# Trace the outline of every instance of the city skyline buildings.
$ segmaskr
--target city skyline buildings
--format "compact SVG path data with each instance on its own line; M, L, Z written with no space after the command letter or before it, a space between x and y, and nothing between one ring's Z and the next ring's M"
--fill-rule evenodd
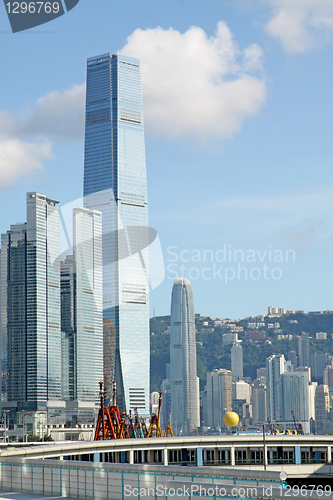
M215 369L206 373L206 389L203 395L202 401L203 411L203 421L205 426L210 427L221 428L223 424L223 416L228 411L232 411L233 394L232 373L230 370L222 369Z
M61 397L61 329L60 296L60 219L59 202L37 192L30 192L26 194L27 206L27 223L12 225L9 231L1 236L1 273L0 277L1 307L2 364L8 369L8 393L3 398L17 402L17 410L45 411L48 401L59 401Z
M243 350L241 344L241 342L237 341L236 340L231 348L231 370L233 375L233 380L237 381L243 379Z
M40 433L47 424L47 417L58 416L63 423L81 417L94 423L95 408L99 402L96 385L103 376L102 262L101 216L99 212L77 207L73 211L74 255L66 255L64 262L60 261L60 210L57 201L37 192L30 192L26 194L27 204L27 222L12 225L7 233L1 235L0 264L0 313L1 336L2 382L7 381L6 385L2 384L2 405L11 409L11 419L21 419L25 412L30 412L31 422L27 424L31 432Z
M149 415L149 368L150 364L149 323L148 238L148 217L147 190L140 63L137 58L119 54L111 55L108 53L87 59L86 121L85 128L84 183L84 205L88 208L94 208L102 212L103 242L103 317L113 323L115 330L116 344L114 378L117 383L117 400L121 411L137 410L142 415Z
M171 425L177 435L181 434L188 435L196 429L200 424L199 397L199 380L197 376L197 364L195 320L193 294L190 282L187 278L179 278L174 281L171 298L170 337L170 376L171 398Z
M302 331L302 335L298 337L298 363L299 367L311 366L310 365L309 344L309 333L303 332Z
M266 381L267 397L266 401L267 403L267 416L271 422L278 422L283 420L283 375L285 371L285 363L286 363L284 355L276 355L274 354L266 358Z
M78 207L73 210L73 230L75 273L76 277L75 286L76 319L75 344L74 400L99 404L99 395L96 389L100 380L103 380L103 349L102 276L102 214L98 211L93 211Z

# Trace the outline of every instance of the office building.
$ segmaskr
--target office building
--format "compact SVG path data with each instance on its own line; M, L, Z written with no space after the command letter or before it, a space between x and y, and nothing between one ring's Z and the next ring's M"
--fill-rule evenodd
M322 433L325 423L327 422L330 409L329 389L327 385L319 385L316 387L315 398L315 427L317 433Z
M295 351L289 351L288 354L288 361L290 361L293 366L294 371L296 369L298 365L297 356Z
M252 386L252 416L254 425L261 423L265 423L267 420L266 394L266 388L264 384L260 384Z
M274 354L266 359L266 379L267 401L267 415L271 422L278 422L283 420L283 376L285 369L285 360L284 355L276 355Z
M74 426L76 422L94 423L95 410L99 403L99 381L103 380L103 321L102 298L102 230L101 213L83 208L75 208L73 212L73 255L67 255L65 261L61 263L61 308L62 346L62 398L66 403L66 409L54 408L49 410L49 417L58 415L61 421L71 421Z
M309 360L309 365L311 368L311 377L317 380L319 384L323 382L323 373L326 367L329 363L330 355L329 357L328 353L320 354L315 353L312 355L310 355Z
M74 208L74 221L73 225L74 239L74 258L76 269L76 331L75 354L75 400L81 401L99 403L99 381L103 380L103 329L102 286L102 242L101 238L102 228L101 213L97 211L92 211L82 208Z
M161 428L165 428L166 425L171 425L171 396L170 373L170 362L166 366L166 379L162 380L162 384L161 388L162 394L161 419ZM169 328L170 331L170 327Z
M205 395L203 399L203 425L206 427L213 427L217 428L223 426L223 415L228 411L232 411L232 373L230 370L220 369L216 369L211 372L207 372L206 379L206 388Z
M75 299L76 285L75 263L73 255L67 255L65 261L60 264L61 307L61 331L62 339L61 343L62 351L62 400L67 401L74 400L75 396L75 345L76 323L76 303Z
M292 410L297 422L307 422L309 419L310 410L309 405L309 394L310 372L309 368L305 370L300 368L295 371L289 372L285 372L283 376L283 421L293 423L293 419Z
M332 393L333 385L333 358L330 358L328 362L327 361L327 365L324 370L323 375L323 384L328 386L330 390L330 393Z
M234 381L242 380L243 378L243 350L241 345L240 342L234 342L234 343L231 349L231 366L232 376Z
M243 380L238 380L240 381L234 381L233 384L233 400L242 400L246 402L246 403L250 403L251 399L251 386Z
M194 305L191 284L187 278L177 278L174 283L172 291L170 324L171 328L170 339L170 374L171 396L171 419L173 430L176 434L188 435L196 429L194 428L199 426L200 415L199 402L199 384L197 374L196 339Z
M112 403L113 399L113 386L114 374L115 352L115 329L113 324L110 319L105 318L103 321L103 360L104 372L104 392L105 404Z
M6 352L2 353L3 363L8 369L8 401L18 410L46 413L47 405L61 400L61 374L60 285L60 267L59 263L60 245L60 218L58 202L38 193L27 193L27 223L12 226L6 235L2 235L1 258L1 322L2 346L7 345Z
M309 334L304 332L303 331L302 336L298 337L298 366L302 367L306 366L310 366L309 347Z
M122 412L137 409L141 415L149 415L149 369L150 357L149 348L148 257L147 253L148 239L148 215L144 136L140 68L140 63L138 59L120 54L112 55L104 54L88 59L87 66L86 120L85 129L84 188L84 203L87 208L93 208L102 212L103 236L103 300L104 318L110 320L115 328L116 343L115 362L115 378L117 382L117 401Z

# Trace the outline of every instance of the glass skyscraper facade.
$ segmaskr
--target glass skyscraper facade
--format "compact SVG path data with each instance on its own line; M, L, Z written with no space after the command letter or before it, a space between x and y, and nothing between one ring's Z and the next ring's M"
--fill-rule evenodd
M73 255L67 255L65 261L61 262L60 273L61 271L61 318L62 346L62 399L66 401L74 400L75 390L75 378L74 374L75 364L75 347L76 321L76 279L74 258Z
M192 288L188 278L177 278L174 283L172 291L170 327L171 327L170 342L170 374L171 396L171 419L173 431L177 434L189 435L192 432L200 425L199 402L199 384L197 373L196 339L195 330L195 318Z
M102 291L102 218L101 212L93 211L77 207L74 211L74 258L76 269L76 320L75 351L75 390L74 399L85 402L89 401L99 403L99 381L103 379L103 324Z
M73 211L73 244L74 255L67 255L65 261L61 263L61 287L62 363L62 396L64 400L85 403L89 402L99 404L99 381L103 379L103 320L102 297L102 216L100 212L76 207Z
M102 212L103 240L103 310L104 318L110 320L115 328L116 344L114 378L117 382L118 397L117 401L122 410L128 411L137 408L141 415L149 415L149 367L150 359L149 348L148 257L148 210L142 101L140 63L138 59L121 54L105 54L87 59L87 83L86 106L84 180L84 203L87 208L93 208Z
M45 410L47 401L57 401L61 399L61 348L60 293L60 216L58 202L38 193L27 193L27 223L12 226L6 235L2 235L0 284L1 288L1 324L2 346L6 346L6 351L2 353L3 364L8 366L8 400L17 402L17 409Z

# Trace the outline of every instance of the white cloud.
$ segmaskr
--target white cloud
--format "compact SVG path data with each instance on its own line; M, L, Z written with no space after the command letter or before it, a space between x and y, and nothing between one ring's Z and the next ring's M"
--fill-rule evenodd
M142 30L138 29L131 34L121 52L140 57L141 61L145 119L147 131L174 138L193 137L205 140L213 136L222 138L230 136L238 130L246 118L257 113L261 106L265 102L266 88L265 80L260 73L263 55L260 47L255 44L248 47L242 52L234 41L233 36L226 23L220 21L215 36L208 38L205 32L199 27L192 27L183 34L171 28L167 30L160 28Z
M261 0L273 8L273 15L265 27L267 33L276 38L280 41L285 51L291 53L303 53L312 48L321 45L331 38L333 30L333 0Z
M122 52L141 57L146 129L163 136L177 138L189 137L204 140L214 137L224 138L232 135L240 128L244 120L258 112L265 100L266 86L262 71L262 50L256 43L240 51L228 27L223 21L217 25L216 35L209 38L200 27L192 27L183 34L172 29L166 30L160 28L143 30L137 29L130 35ZM19 177L42 170L45 161L52 159L52 140L73 141L83 138L85 87L84 83L62 91L54 91L42 97L17 115L4 110L0 111L0 189L14 184Z
M0 111L0 189L4 189L14 184L20 177L32 174L42 170L45 161L53 159L51 138L56 138L65 141L74 141L82 138L84 129L84 112L85 84L80 84L61 92L56 90L38 99L34 105L27 108L18 116L12 114L7 111Z
M26 112L26 116L20 119L17 124L19 134L31 136L40 135L40 134L59 138L66 141L82 139L84 132L84 120L85 84L76 85L71 88L64 91L54 91L38 99L36 103L31 109Z
M34 105L27 108L18 116L13 115L6 111L0 111L0 133L11 136L22 137L34 137L42 136L55 137L62 140L69 141L82 139L84 131L84 114L85 84L72 86L73 87L64 91L54 91L38 99Z
M3 138L0 141L0 190L6 189L14 184L20 178L37 172L43 170L43 162L46 160L52 159L52 155L51 151L52 145L49 141L45 140L33 143L25 142L15 138Z

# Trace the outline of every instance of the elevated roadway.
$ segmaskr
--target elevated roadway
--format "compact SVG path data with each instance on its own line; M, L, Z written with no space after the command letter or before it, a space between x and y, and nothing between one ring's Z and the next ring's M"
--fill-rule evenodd
M0 461L5 458L16 458L37 459L56 458L72 460L112 463L174 465L208 466L238 468L249 470L285 471L289 477L307 477L311 475L322 477L333 475L332 454L333 436L311 435L265 435L265 443L262 434L245 434L237 435L201 436L118 440L104 441L79 441L44 443L37 443L28 445L0 445Z

